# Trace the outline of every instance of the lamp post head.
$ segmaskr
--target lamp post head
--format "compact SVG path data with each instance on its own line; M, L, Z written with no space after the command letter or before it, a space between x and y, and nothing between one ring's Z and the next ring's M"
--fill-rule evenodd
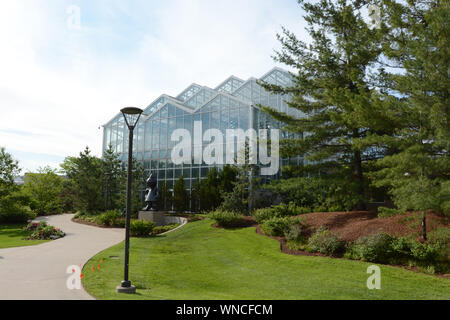
M130 130L135 128L143 111L141 109L133 107L122 108L121 113L123 114L125 121L127 125Z

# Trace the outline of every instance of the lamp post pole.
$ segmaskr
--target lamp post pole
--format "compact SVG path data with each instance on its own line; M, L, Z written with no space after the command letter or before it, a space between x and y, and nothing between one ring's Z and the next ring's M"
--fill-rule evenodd
M132 173L132 160L133 144L133 140L134 128L129 128L129 139L128 162L127 185L127 192L126 215L126 222L125 245L125 250L124 273L124 279L122 282L122 287L130 287L131 283L129 280L129 232L130 226L131 204L131 195Z
M131 293L131 294L136 292L135 286L131 285L131 281L129 279L129 251L130 245L129 241L130 235L131 204L132 171L133 140L134 129L138 122L141 114L142 114L142 110L137 108L126 108L121 110L124 116L127 125L129 129L129 142L128 155L127 190L126 215L125 236L125 248L124 271L124 280L120 283L122 284L115 289L119 293Z

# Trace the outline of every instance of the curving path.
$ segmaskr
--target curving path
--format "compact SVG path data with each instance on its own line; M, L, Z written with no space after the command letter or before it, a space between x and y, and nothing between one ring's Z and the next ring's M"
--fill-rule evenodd
M43 217L38 219L46 221L53 226L61 228L67 235L63 238L36 246L0 249L0 300L14 300L18 299L31 300L70 300L93 299L83 288L79 290L69 290L66 286L66 281L69 275L65 271L69 265L83 265L95 254L124 240L125 234L124 229L104 229L71 222L73 215L65 214L56 216Z

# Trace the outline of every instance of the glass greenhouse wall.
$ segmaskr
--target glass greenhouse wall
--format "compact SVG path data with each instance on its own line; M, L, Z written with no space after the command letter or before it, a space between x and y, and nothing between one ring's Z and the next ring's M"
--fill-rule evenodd
M144 114L135 129L134 138L134 157L143 164L147 176L152 172L157 175L158 183L166 181L169 189L173 188L175 182L182 174L187 189L191 189L197 178L205 178L208 170L214 166L220 169L223 165L194 164L194 160L189 164L175 165L171 160L171 151L177 142L170 141L172 133L175 129L183 128L189 131L193 137L194 121L201 121L203 134L208 129L220 129L224 134L226 129L241 129L245 130L252 128L256 130L263 129L282 128L282 124L261 111L256 105L260 104L299 117L303 116L298 110L289 108L285 101L288 97L269 93L257 83L257 78L251 78L247 81L231 76L214 89L195 84L191 85L176 97L172 97L164 94L144 109ZM128 143L128 129L124 122L123 116L119 113L104 126L103 143L103 150L107 149L110 144L123 161L127 161ZM274 68L259 79L269 83L287 86L291 83L291 77L289 73L279 68ZM303 164L302 156L289 159L280 159L280 168L288 163L295 164ZM264 179L272 179L280 176L280 171L273 176L265 176ZM288 133L281 130L281 137L287 137ZM203 149L209 143L204 142Z

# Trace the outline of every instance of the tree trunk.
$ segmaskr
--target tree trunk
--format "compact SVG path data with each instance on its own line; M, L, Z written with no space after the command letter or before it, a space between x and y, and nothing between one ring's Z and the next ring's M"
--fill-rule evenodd
M358 198L358 202L356 206L357 211L358 210L365 210L366 208L366 204L364 200L364 187L363 174L362 167L361 152L358 150L354 152L354 176L357 184L356 191Z
M422 232L423 240L426 241L427 241L426 223L426 211L422 211Z

